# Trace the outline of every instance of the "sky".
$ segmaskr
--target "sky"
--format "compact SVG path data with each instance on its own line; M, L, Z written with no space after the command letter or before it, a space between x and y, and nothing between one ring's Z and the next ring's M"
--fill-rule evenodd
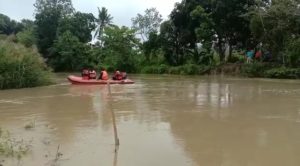
M108 11L114 18L112 23L119 25L131 26L131 18L135 17L139 13L144 13L144 10L148 8L155 7L162 15L164 19L167 19L174 6L175 2L179 2L182 0L72 0L74 8L78 11L88 13L93 13L96 17L98 12L97 7L107 7ZM34 14L35 10L33 6L36 0L0 0L0 13L4 14L8 16L12 19L19 21L24 18L29 19L34 19Z

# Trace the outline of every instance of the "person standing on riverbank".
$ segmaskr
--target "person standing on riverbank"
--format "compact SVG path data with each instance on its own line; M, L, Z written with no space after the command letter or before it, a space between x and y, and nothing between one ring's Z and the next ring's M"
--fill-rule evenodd
M254 56L254 50L252 49L250 49L246 52L247 64L252 63L252 60Z
M255 58L257 61L261 61L262 59L262 52L263 51L259 50L258 51L257 50L255 54Z

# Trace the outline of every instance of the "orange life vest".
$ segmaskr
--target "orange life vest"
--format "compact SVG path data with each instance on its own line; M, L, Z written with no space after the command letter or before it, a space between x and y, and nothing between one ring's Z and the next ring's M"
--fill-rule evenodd
M102 72L102 78L100 79L104 80L108 80L109 78L108 74L104 69Z

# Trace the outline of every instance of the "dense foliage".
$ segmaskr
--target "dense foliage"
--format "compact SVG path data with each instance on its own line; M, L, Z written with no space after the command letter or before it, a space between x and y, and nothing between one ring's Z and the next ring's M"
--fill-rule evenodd
M98 13L97 17L90 13L83 13L75 10L71 0L36 0L35 21L25 20L17 22L4 15L0 15L0 34L16 34L18 42L30 48L36 45L48 65L56 71L78 71L84 68L96 68L105 67L110 70L125 70L129 72L187 74L200 74L207 73L211 70L218 69L227 63L237 63L242 64L246 62L246 54L247 50L253 50L255 54L259 51L259 56L247 61L254 64L244 64L241 70L247 76L273 77L286 78L295 78L300 64L300 0L200 0L183 0L175 5L167 20L162 20L162 17L155 8L146 9L144 13L132 18L132 28L120 27L113 24L113 17L105 7L98 8Z
M35 48L27 48L22 45L18 43L14 43L10 41L0 40L0 89L17 88L32 87L44 85L47 85L51 83L51 75L50 71L47 67L42 58Z
M136 65L138 64L137 59L139 49L138 47L139 41L135 36L135 31L126 27L122 26L124 27L112 26L114 27L109 27L105 29L106 34L103 39L104 44L102 50L103 54L102 58L103 63L105 66L109 66L112 70L117 70L115 69L131 72L135 72L136 70Z
M293 65L297 62L296 57L293 55L296 48L297 42L300 38L300 4L299 0L273 0L272 3L267 2L255 7L255 8L250 14L252 15L251 20L250 26L255 38L256 42L262 42L265 49L271 52L275 61L288 66ZM296 53L298 58L300 56L300 52Z
M49 59L48 63L53 67L55 71L78 71L86 65L88 64L88 51L89 47L88 46L81 43L78 37L74 36L70 31L65 32L59 36L57 40L55 40L53 47L51 51L51 56Z
M11 34L15 34L19 32L20 30L21 32L22 27L23 26L19 23L13 20L12 20L7 16L0 13L0 33L3 34L7 35Z

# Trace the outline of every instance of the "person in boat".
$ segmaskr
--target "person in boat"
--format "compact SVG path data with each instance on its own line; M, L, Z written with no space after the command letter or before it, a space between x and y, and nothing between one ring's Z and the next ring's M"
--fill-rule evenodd
M105 68L102 68L100 73L100 77L99 75L98 80L108 80L109 78L107 71L106 72Z
M87 69L83 69L81 75L84 80L88 80L89 78L89 70Z
M112 76L113 80L122 80L123 78L123 77L120 71L118 70L116 70L113 77Z
M93 69L91 70L89 70L89 79L96 79L97 75L96 71Z
M126 80L124 79L127 79L127 73L125 72L121 72L122 78L122 79Z

